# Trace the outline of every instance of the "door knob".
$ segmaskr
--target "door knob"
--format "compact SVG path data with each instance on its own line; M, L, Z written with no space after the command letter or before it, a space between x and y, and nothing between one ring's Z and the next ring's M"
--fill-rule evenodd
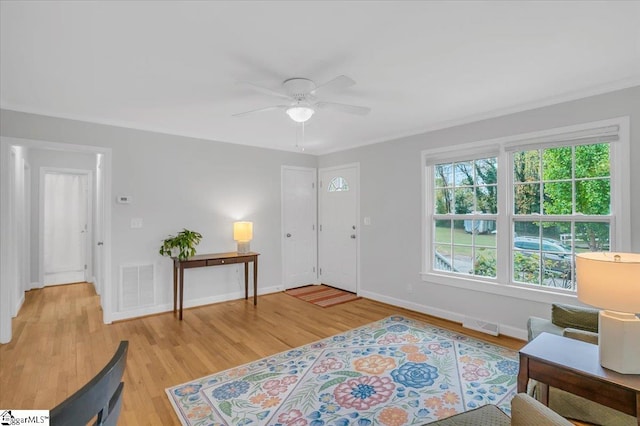
M290 238L292 235L289 233L287 233L286 236L288 238Z
M356 237L355 233L354 235L353 233L350 237L351 239L355 239Z

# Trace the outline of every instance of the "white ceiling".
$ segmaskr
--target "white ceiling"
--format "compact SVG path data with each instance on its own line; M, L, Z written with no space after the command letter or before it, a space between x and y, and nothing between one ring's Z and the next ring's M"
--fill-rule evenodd
M286 150L296 150L296 140L310 153L322 154L511 112L640 84L640 1L503 2L369 1L152 2L0 1L1 104L3 108L209 139ZM278 104L282 101L237 84L242 80L275 89L288 77L307 77L320 84L344 73L358 82L348 89L323 95L320 99L367 106L373 109L366 117L320 109L306 125L304 143L300 131L281 109L239 118L231 114Z

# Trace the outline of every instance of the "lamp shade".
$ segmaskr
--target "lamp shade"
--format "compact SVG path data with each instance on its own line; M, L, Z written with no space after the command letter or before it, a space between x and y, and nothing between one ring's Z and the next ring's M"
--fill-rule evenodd
M640 254L632 253L597 252L576 254L577 293L578 299L585 303L602 309L628 313L640 313Z
M253 223L246 221L241 221L237 222L234 222L233 231L233 240L241 242L247 242L252 240L253 236Z

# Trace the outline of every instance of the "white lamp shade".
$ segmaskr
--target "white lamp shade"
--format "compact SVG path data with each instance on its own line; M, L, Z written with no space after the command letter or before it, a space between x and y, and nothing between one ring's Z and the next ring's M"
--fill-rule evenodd
M253 236L253 223L246 221L242 221L238 222L234 222L233 231L233 240L241 242L247 242L252 240Z
M591 252L576 255L577 295L579 300L587 304L606 310L629 313L640 313L640 254L633 253Z

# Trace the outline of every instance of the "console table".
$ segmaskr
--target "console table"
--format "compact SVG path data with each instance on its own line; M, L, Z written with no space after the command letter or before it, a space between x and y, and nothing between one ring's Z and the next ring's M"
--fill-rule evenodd
M236 252L230 252L224 253L204 254L196 255L185 260L180 260L176 257L172 257L173 261L174 295L174 301L173 310L175 314L178 309L178 297L179 299L179 319L182 320L183 316L184 269L202 267L244 263L245 293L245 299L248 299L249 262L253 262L253 303L257 306L257 283L258 261L259 253L251 252L244 254L240 254Z
M548 333L542 333L520 350L520 364L518 378L518 392L526 392L527 384L529 379L538 380L540 388L541 402L548 406L548 387L551 386L580 396L636 417L640 426L640 375L621 374L602 367L599 362L599 355L598 346L588 343Z

